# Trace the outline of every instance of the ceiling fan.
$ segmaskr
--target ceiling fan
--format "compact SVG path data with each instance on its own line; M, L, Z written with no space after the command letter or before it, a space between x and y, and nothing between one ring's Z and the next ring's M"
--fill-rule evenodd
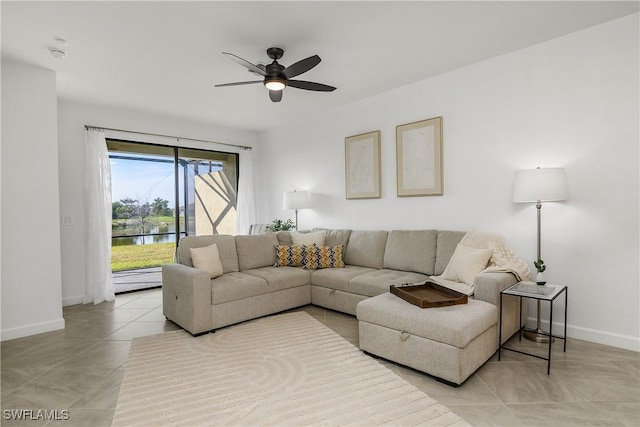
M324 92L329 92L334 91L336 87L314 82L299 80L293 80L291 79L310 70L319 64L321 60L318 55L314 55L293 64L288 67L285 67L276 61L284 55L284 50L276 47L272 47L266 50L268 56L274 61L270 64L266 65L255 65L234 54L223 52L223 55L227 56L234 61L245 67L251 72L265 78L263 80L238 82L214 85L217 87L221 87L263 83L266 88L269 89L269 96L272 102L280 102L282 98L283 90L287 86L299 89Z

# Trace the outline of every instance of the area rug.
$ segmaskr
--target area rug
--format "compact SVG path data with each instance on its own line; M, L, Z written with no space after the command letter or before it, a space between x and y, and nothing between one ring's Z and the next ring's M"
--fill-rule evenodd
M258 319L195 338L181 330L133 340L113 420L113 426L161 426L168 425L209 426L296 426L311 425L332 426L419 425L456 426L468 424L448 409L398 376L304 312L295 312Z

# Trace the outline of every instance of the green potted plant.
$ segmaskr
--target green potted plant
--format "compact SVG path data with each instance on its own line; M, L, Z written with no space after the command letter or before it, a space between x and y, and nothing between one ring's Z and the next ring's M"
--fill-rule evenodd
M538 261L534 261L534 265L537 269L536 282L539 285L545 285L546 281L544 280L543 273L546 269L546 265L545 265L543 260L541 259L536 260Z
M295 229L295 225L291 219L287 219L286 221L283 221L279 219L275 219L271 225L267 226L267 230L268 229L273 232L283 231L287 231Z

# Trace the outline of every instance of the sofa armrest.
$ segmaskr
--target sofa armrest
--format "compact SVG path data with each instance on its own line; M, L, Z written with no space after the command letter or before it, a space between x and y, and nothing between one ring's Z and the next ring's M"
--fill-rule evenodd
M482 273L475 278L474 285L474 294L476 299L488 302L493 304L497 307L499 307L500 297L500 292L518 282L516 278L513 274L504 272L490 272L486 273Z
M210 331L212 327L211 288L211 279L209 273L199 269L181 264L166 264L162 268L163 314L167 318L193 334L197 334Z
M513 274L504 272L489 272L478 275L474 282L475 287L474 298L480 300L493 304L500 309L500 292L505 289L518 282L517 278ZM512 296L505 296L503 299L504 306L502 308L503 313L502 344L506 341L519 330L521 316L526 316L527 309L527 305L523 304L523 313L520 313L520 302L518 297Z

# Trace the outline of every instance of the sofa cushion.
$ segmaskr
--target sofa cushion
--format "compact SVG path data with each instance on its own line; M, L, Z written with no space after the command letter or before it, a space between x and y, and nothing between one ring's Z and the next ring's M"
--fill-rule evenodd
M436 257L437 230L394 230L389 232L384 254L384 268L414 272L432 275L434 270Z
M274 232L269 234L245 236L235 236L238 259L239 270L241 271L274 265L276 261L276 256L274 247L278 245L278 240Z
M346 292L350 292L349 285L350 280L358 276L375 270L371 268L346 265L345 268L316 270L311 273L311 285L338 290Z
M344 255L344 259L346 264L379 269L383 268L384 253L387 239L387 231L375 231L353 230L350 235L348 246Z
M244 272L245 274L259 277L266 281L270 292L306 285L310 284L310 271L299 268L291 267L264 267L245 271Z
M215 305L248 298L259 295L265 294L270 291L268 284L265 280L259 277L240 272L232 272L211 280L212 292L211 291L212 304Z
M291 238L294 245L312 245L325 246L325 231L308 232L302 233L295 231L291 231Z
M275 233L277 238L280 245L291 245L293 244L290 231L279 231Z
M440 275L445 271L450 259L454 252L458 243L459 243L467 232L455 231L439 231L437 239L437 245L434 275Z
M305 246L287 245L278 245L275 247L276 255L276 261L274 267L289 266L297 267L305 265L306 257L307 250Z
M310 246L305 246L305 259L304 268L306 269L313 270L327 268L344 268L345 266L343 259L343 245L333 246L324 246L312 245Z
M195 248L208 246L214 243L217 245L224 273L235 272L239 271L238 258L236 250L236 242L234 236L230 235L201 235L199 236L187 236L180 239L178 248L176 252L178 262L184 265L193 267L193 263L190 252L190 248Z
M196 248L190 248L191 257L195 268L206 270L210 275L212 279L220 276L223 274L223 268L220 259L219 251L216 244L214 243L208 246Z
M390 285L399 285L407 283L423 282L429 279L427 275L411 272L387 269L382 269L373 271L357 276L350 280L349 287L349 291L356 294L367 296L375 296L389 291Z
M343 245L343 254L346 250L351 232L351 230L345 229L333 229L313 228L312 231L325 231L325 245L330 246L334 246Z

